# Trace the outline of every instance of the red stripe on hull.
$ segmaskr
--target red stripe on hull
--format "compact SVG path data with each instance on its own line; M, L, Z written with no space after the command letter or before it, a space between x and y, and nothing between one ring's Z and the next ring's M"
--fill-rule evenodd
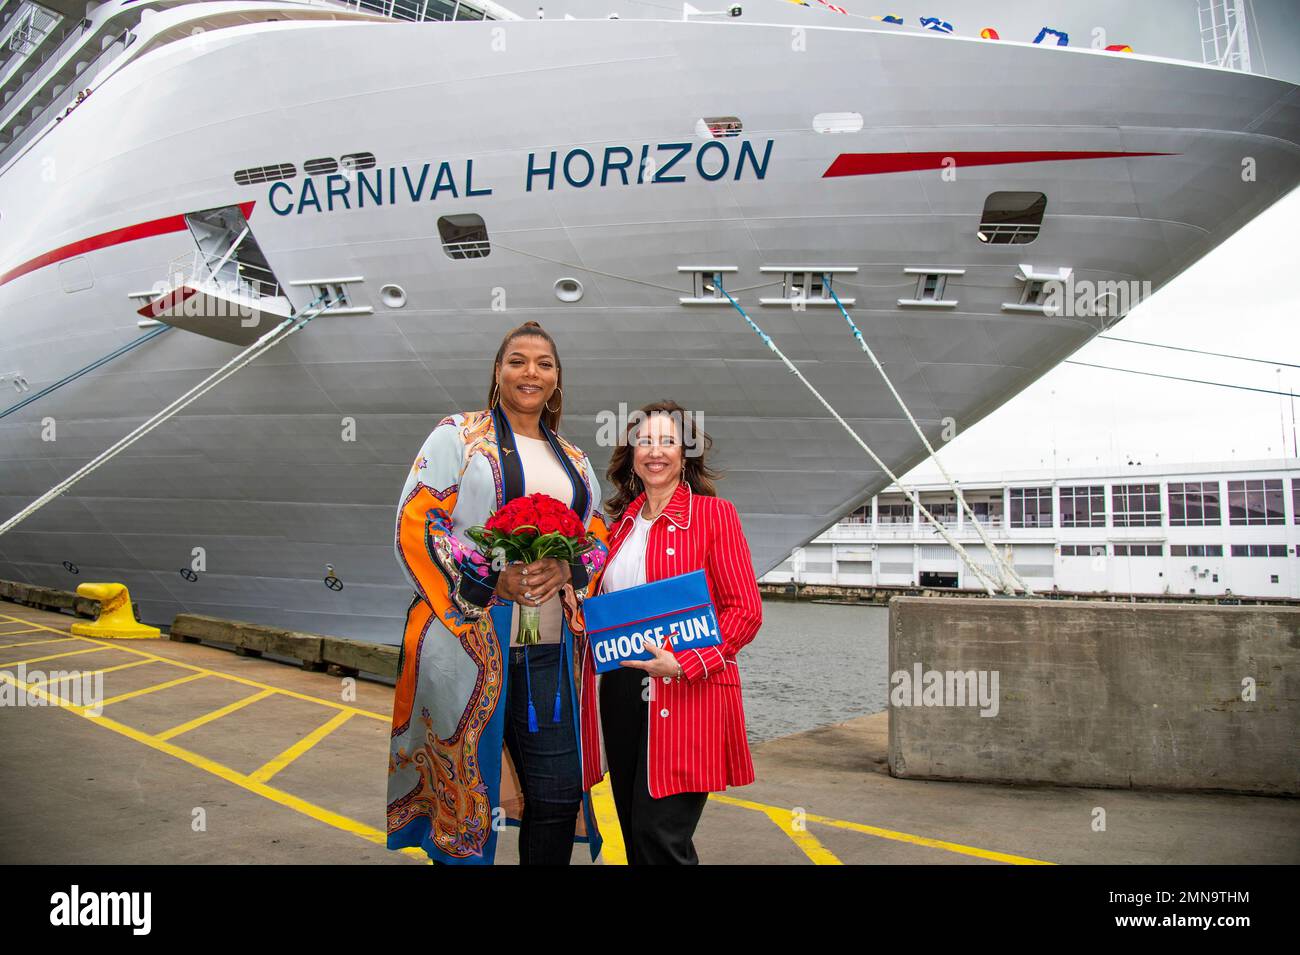
M937 169L942 168L945 160L951 159L957 167L962 167L1055 161L1175 155L1167 153L1083 151L986 151L974 152L950 151L945 152L867 153L847 153L839 155L823 174L823 178L865 175Z
M132 225L113 230L73 242L40 255L0 275L0 285L46 266L87 253L138 239L184 231L188 228L183 213ZM250 217L255 200L238 204L246 220Z

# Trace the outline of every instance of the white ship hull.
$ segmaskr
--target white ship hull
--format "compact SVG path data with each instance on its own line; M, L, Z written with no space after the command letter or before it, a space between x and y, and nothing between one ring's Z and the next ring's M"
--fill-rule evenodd
M196 250L190 230L165 224L184 213L253 202L247 223L281 282L351 276L350 303L372 313L323 316L0 539L0 576L69 588L81 580L123 580L154 621L185 610L396 643L410 594L391 552L396 498L420 441L443 414L484 405L492 355L506 329L535 318L557 338L565 370L565 431L602 469L610 451L595 441L599 413L667 396L704 413L761 575L889 482L729 306L680 305L692 286L680 266L735 267L727 288L897 474L921 460L924 449L835 309L761 306L758 297L780 295L764 266L856 267L834 285L933 443L949 418L960 434L1102 330L1101 319L1017 313L1020 269L1072 269L1075 280L1168 281L1300 182L1300 96L1279 80L1148 58L857 29L807 29L803 51L793 47L788 25L640 21L517 21L442 24L258 23L171 43L126 66L0 174L0 374L20 372L36 390L140 335L135 294L166 278L169 262ZM174 330L0 422L0 512L11 515L231 357L238 346ZM984 245L975 236L986 197L997 190L1043 191L1048 203L1041 234L1029 245ZM234 170L361 152L377 157L364 205L357 185L315 176L313 206L302 174L281 184L236 185ZM1005 161L955 169L823 175L844 154L994 153ZM490 256L452 260L440 247L438 216L481 214L490 233ZM955 308L902 308L918 284L910 268L965 270L946 284ZM815 133L814 114L860 112L861 132ZM698 119L739 116L740 137L700 137ZM571 185L563 160L577 149L594 158L591 182ZM557 300L559 278L581 281L581 301ZM405 307L386 306L380 287L402 287ZM286 297L301 309L312 289L288 286ZM1050 158L1060 152L1122 154L1106 158ZM344 586L332 591L322 581L329 563ZM657 164L636 183L642 149ZM586 162L577 154L567 169L581 183ZM182 577L202 547L204 571Z

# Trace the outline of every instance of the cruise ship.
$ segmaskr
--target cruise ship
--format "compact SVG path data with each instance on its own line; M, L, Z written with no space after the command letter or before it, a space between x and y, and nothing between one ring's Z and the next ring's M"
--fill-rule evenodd
M154 623L184 611L394 643L411 593L392 555L394 508L413 455L441 416L485 406L492 357L505 330L533 318L557 338L565 371L563 431L604 467L597 423L619 408L669 396L702 414L762 575L891 483L732 305L732 297L896 475L929 453L840 313L845 307L930 442L967 429L1116 321L1138 300L1190 266L1300 183L1300 96L1295 85L1241 68L1239 2L1211 4L1212 64L1072 43L1060 31L1013 37L816 1L755 0L714 10L608 3L585 17L490 0L42 0L4 0L0 19L0 518L15 515L290 316L320 312L302 331L184 409L0 537L0 577L70 589L83 580L122 580ZM1049 301L1062 284L1079 294Z

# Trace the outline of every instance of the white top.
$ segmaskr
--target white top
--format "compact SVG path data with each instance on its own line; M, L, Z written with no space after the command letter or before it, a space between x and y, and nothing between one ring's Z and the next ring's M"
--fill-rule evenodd
M567 473L546 440L533 438L515 433L514 437L524 475L525 494L544 493L569 506L572 502L573 488ZM557 644L561 642L562 602L558 593L540 606L540 634L542 644ZM519 604L513 606L511 629L511 646L519 646L517 637L518 629Z
M601 593L611 592L646 583L645 560L649 531L653 522L642 517L639 509L635 516L633 528L620 546L615 558L605 568Z

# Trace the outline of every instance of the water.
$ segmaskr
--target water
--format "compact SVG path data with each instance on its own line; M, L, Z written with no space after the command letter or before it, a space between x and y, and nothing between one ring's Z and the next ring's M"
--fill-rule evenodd
M740 666L748 736L753 743L884 710L887 706L888 679L887 666L888 609L869 605L860 607L775 600L763 601L764 623L756 638L739 652L737 660Z
M759 633L739 654L748 739L754 743L885 710L888 690L887 665L888 609L883 607L822 604L776 600L763 600L764 623Z

